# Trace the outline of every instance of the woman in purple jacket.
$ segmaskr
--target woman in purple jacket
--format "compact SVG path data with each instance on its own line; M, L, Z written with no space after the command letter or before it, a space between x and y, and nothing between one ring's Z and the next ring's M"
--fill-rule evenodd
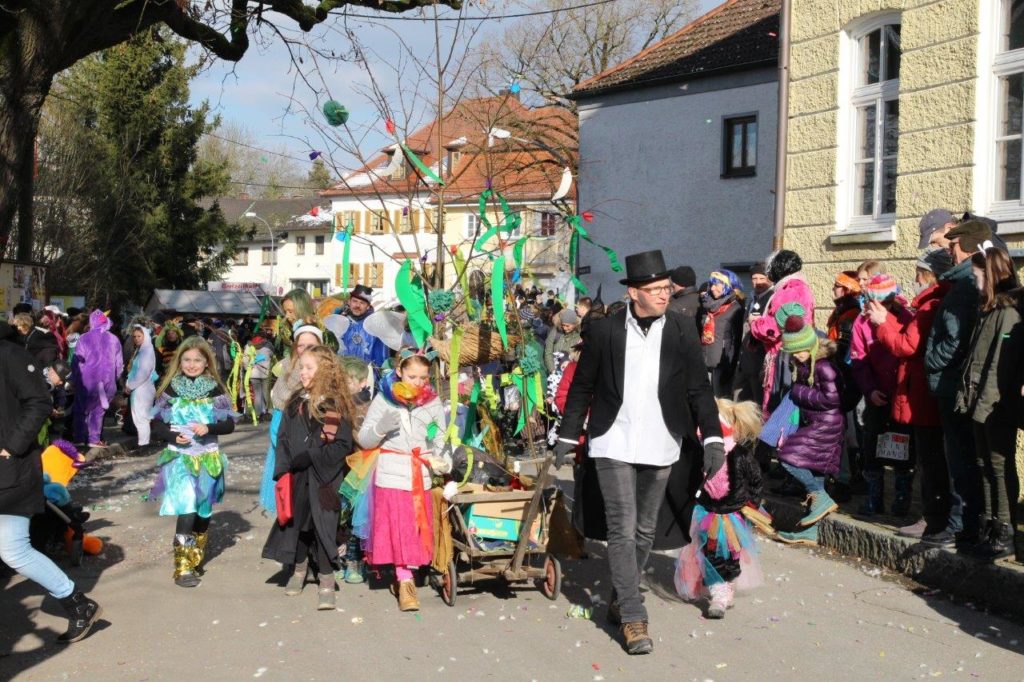
M800 531L780 532L778 537L785 542L797 544L817 544L817 522L839 507L824 489L825 475L838 473L845 420L841 408L842 378L830 359L836 352L835 343L819 336L813 326L805 322L803 308L798 304L786 304L778 313L783 350L792 354L794 379L790 397L799 410L799 428L783 442L778 454L782 466L806 489L808 513L799 521Z

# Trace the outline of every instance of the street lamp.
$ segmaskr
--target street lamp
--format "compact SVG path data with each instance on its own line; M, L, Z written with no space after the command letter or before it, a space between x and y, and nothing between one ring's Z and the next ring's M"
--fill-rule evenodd
M252 211L246 211L243 217L259 220L266 226L270 235L271 247L272 253L270 267L270 286L272 290L269 295L276 295L276 286L274 280L274 268L276 261L276 239L271 225L264 219Z

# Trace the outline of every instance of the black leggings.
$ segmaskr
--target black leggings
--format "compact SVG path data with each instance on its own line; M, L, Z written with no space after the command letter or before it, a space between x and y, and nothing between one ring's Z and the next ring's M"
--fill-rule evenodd
M176 534L183 535L187 535L193 533L205 533L209 529L211 517L204 518L195 513L177 515L176 530Z

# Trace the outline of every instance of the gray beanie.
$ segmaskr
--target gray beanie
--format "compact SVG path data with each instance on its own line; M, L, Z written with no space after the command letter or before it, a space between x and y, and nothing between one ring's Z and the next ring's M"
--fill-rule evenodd
M951 255L946 249L940 248L936 248L927 252L918 259L915 267L932 272L937 278L952 268L954 264Z
M559 323L564 324L575 325L579 323L579 318L573 309L565 308L559 314Z

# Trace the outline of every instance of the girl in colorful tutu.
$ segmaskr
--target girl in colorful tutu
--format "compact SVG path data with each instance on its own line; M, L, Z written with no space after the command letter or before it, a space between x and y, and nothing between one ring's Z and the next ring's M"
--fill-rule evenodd
M762 578L756 559L757 551L756 540L746 515L763 516L759 508L762 491L761 471L753 455L753 448L761 428L761 409L752 401L736 402L726 399L717 400L727 455L727 465L706 482L698 494L690 529L691 542L681 550L676 566L675 581L677 592L688 601L702 597L702 587L706 588L710 599L706 618L721 619L732 605L735 588L747 589L760 585Z
M394 564L396 577L395 591L401 611L414 611L420 608L412 571L431 562L433 553L432 504L429 492L434 474L439 475L451 471L451 457L442 452L446 423L444 406L429 384L431 362L416 350L406 349L400 352L395 371L382 378L379 393L371 403L358 436L361 446L368 449L379 448L369 502L370 534L365 547L367 563L376 566Z
M175 568L173 578L178 586L193 587L199 585L213 505L223 499L227 461L218 444L218 436L232 433L239 414L232 411L230 397L220 378L212 348L202 337L194 336L182 341L159 388L151 426L152 436L167 442L167 446L158 457L159 475L150 497L162 498L159 515L178 517L173 544Z
M291 596L301 594L308 572L316 574L319 583L318 610L335 609L335 571L338 567L338 534L341 499L338 491L344 476L346 459L352 451L353 405L347 391L347 377L333 351L325 346L316 346L296 356L300 386L287 403L280 428L274 475L275 482L290 473L291 487L291 518L286 524L274 523L262 552L263 557L294 567L285 587L285 594Z

